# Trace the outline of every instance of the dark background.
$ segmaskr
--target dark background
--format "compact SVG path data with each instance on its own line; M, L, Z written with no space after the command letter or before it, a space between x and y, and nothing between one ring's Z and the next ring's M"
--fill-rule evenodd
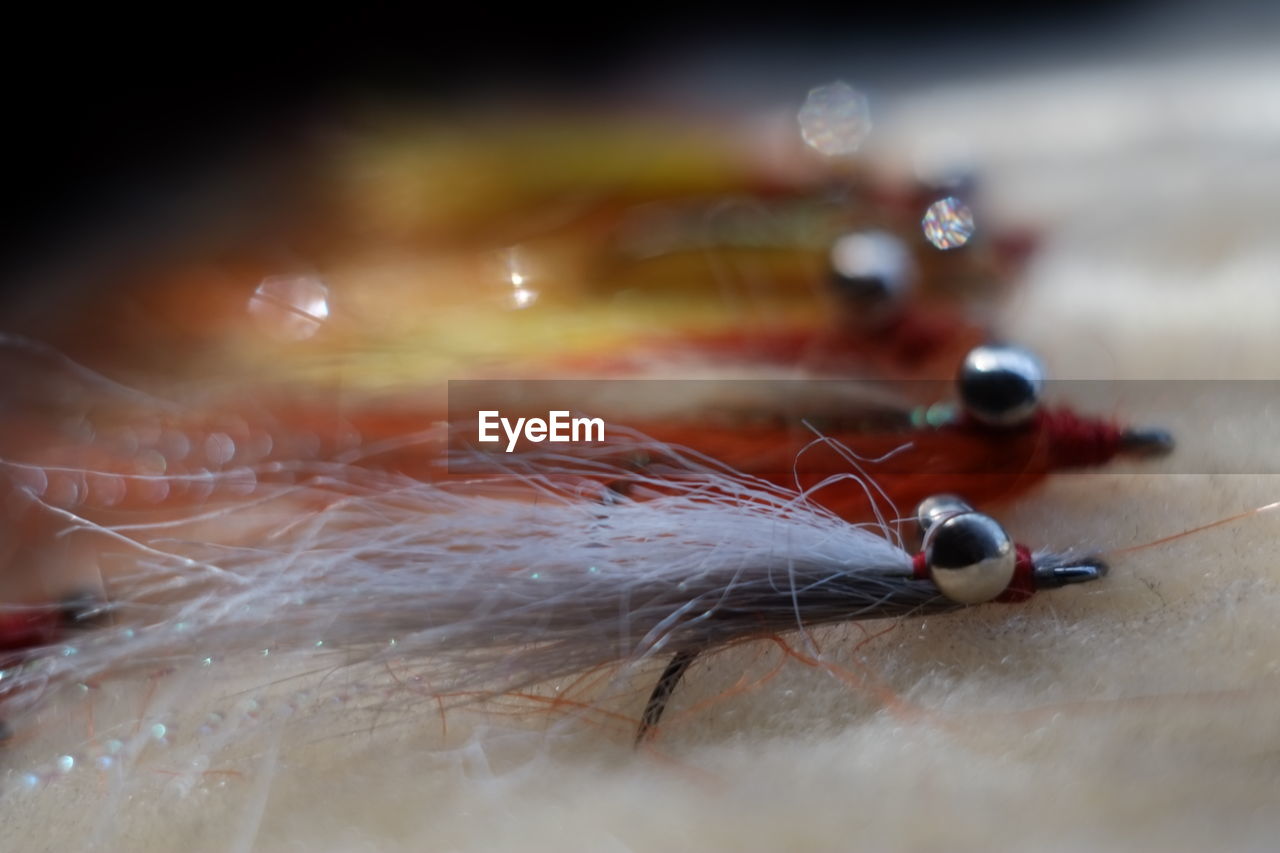
M972 62L1027 55L1050 41L1084 53L1116 32L1134 37L1135 21L1160 21L1162 3L1079 1L1041 4L1006 2L846 3L834 10L721 6L674 10L641 3L599 4L573 17L550 17L542 3L510 12L488 4L424 6L411 13L389 7L346 5L324 12L318 4L293 16L219 6L173 6L168 13L128 14L111 9L84 12L58 6L39 9L34 20L7 20L2 69L6 178L1 270L46 252L130 208L150 187L283 133L328 101L368 93L406 95L446 102L494 88L517 98L521 92L590 94L608 89L640 67L661 69L666 56L686 57L757 45L788 45L787 62L804 61L805 56L903 57L951 52ZM1219 4L1204 14L1219 20L1239 13Z

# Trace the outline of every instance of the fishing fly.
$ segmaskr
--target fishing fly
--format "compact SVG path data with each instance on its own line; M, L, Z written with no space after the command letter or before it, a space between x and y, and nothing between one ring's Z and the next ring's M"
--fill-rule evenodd
M812 491L816 500L850 520L874 518L863 487L836 487L849 470L858 470L875 480L876 490L897 506L911 506L936 493L962 492L976 502L1007 500L1029 489L1053 472L1101 466L1121 457L1151 458L1171 452L1174 440L1166 430L1125 426L1109 418L1091 416L1066 405L1048 405L1044 367L1032 353L1015 345L987 344L968 351L946 398L917 402L917 398L949 390L941 383L904 384L880 381L800 378L736 379L648 380L630 383L525 381L459 384L451 398L451 416L474 425L464 432L474 436L475 411L521 405L530 412L539 395L550 395L558 408L603 414L610 427L624 425L666 444L696 449L736 469L781 485ZM624 454L636 464L664 470L662 453L643 453L622 443L584 449L583 454ZM412 460L419 448L382 457L383 464L421 468L429 459ZM537 453L537 446L522 441L524 451Z
M994 600L1022 601L1038 590L1094 580L1106 571L1099 558L1033 552L1013 542L997 522L954 497L936 496L918 509L925 543L913 556L893 528L847 522L796 493L679 448L663 447L665 456L682 460L686 476L672 479L628 471L634 490L653 493L641 500L594 487L606 464L546 458L512 469L510 476L428 482L334 463L298 463L293 484L261 485L252 499L158 521L104 524L49 504L27 491L26 498L65 524L59 536L96 539L106 595L92 610L92 626L75 632L73 656L43 633L26 649L11 648L4 686L7 703L25 709L59 688L163 667L167 672L195 666L212 652L221 658L268 648L275 654L341 652L346 665L409 658L439 701L507 694L608 665L628 671L660 656L669 659L639 718L636 740L650 737L682 676L696 657L736 643L838 622L942 613Z

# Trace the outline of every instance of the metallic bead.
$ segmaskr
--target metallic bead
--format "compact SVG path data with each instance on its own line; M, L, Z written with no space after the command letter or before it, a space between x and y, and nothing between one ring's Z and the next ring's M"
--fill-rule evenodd
M846 234L835 240L830 252L830 265L833 285L837 294L847 307L872 322L883 319L898 308L913 286L917 276L917 268L909 251L900 239L889 232L878 230L868 230Z
M925 542L925 560L930 577L943 595L960 604L979 604L998 597L1009 585L1015 572L1017 557L1013 541L994 519L975 511L947 518L935 524Z
M992 426L1013 426L1027 422L1040 406L1043 393L1045 371L1039 360L1027 350L1013 346L992 344L976 347L965 357L958 374L958 389L965 411L975 419Z
M922 533L926 534L936 523L949 517L973 511L972 507L959 497L951 494L938 494L925 499L919 504L916 510L916 517L918 525Z

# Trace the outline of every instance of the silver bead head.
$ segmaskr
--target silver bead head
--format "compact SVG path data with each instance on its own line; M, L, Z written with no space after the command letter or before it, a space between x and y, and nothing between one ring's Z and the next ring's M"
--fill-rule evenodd
M979 604L994 599L1006 590L1013 578L1017 561L1016 546L1000 524L988 516L974 511L946 517L932 526L924 544L925 561L930 577L941 593L950 600L967 605Z
M937 494L924 499L916 508L916 521L921 533L927 535L930 529L939 522L953 516L973 511L972 507L960 497L952 494Z
M880 314L890 312L902 303L914 286L918 273L915 261L905 243L893 234L886 231L873 229L847 233L836 239L831 248L829 257L830 269L839 297L863 311Z
M957 382L959 395L965 411L975 419L993 426L1008 427L1026 423L1040 407L1044 390L1045 370L1038 358L1023 348L1007 345L989 344L974 348L965 357L958 373Z

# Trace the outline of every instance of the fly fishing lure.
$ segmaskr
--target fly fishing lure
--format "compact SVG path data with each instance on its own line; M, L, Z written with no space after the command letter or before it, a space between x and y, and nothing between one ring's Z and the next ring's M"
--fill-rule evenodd
M585 398L596 386L589 383L582 392L570 383L549 409L570 409L601 416L610 424L624 425L662 442L698 449L736 469L783 485L815 490L814 499L850 519L871 518L864 488L834 488L852 468L872 476L879 492L895 506L910 506L937 492L959 492L976 501L1008 499L1027 490L1052 472L1103 465L1120 456L1154 456L1170 452L1174 441L1164 430L1128 428L1108 419L1085 416L1067 407L1046 407L1044 369L1031 353L1014 346L986 345L971 349L962 363L953 389L959 403L912 403L893 384L796 379L741 383L704 380L691 391L663 380L623 387L627 398L619 409L595 408ZM500 395L509 395L512 408L538 395L539 384L518 382L508 389L478 385L479 409L504 409ZM663 457L627 448L632 464L666 472ZM583 449L586 455L610 454L617 446ZM474 407L455 402L455 419ZM942 390L936 383L920 383L926 393ZM408 464L404 457L388 464Z
M813 294L826 308L822 316L801 324L772 322L761 326L663 334L602 354L583 354L563 364L568 367L617 375L652 373L656 369L678 369L705 363L742 367L763 366L804 370L811 375L925 378L948 372L967 350L987 340L988 333L955 308L924 297L920 266L901 235L882 228L865 228L840 234L831 244L824 274L814 275Z
M1100 579L1108 569L1100 557L1033 555L1027 547L1015 544L998 522L953 495L939 495L925 500L917 509L917 521L924 536L921 550L911 558L911 571L905 574L900 566L846 573L840 577L816 575L798 579L793 572L781 588L788 596L799 628L831 621L883 618L942 612L993 601L1018 602L1027 600L1034 592ZM651 735L684 673L703 650L691 643L678 648L661 674L646 703L636 737L638 744ZM773 598L779 591L776 587L767 594L752 593L720 599L712 609L702 611L713 620L731 613L753 618L778 604ZM843 617L837 614L843 606L849 608Z
M511 394L526 407L547 387L571 390L551 406L604 415L614 441L570 448L583 459L612 461L626 480L640 468L656 476L684 476L659 448L664 444L698 449L731 467L786 487L813 490L812 498L851 521L875 518L864 487L847 476L852 469L872 476L878 493L896 507L911 506L934 493L961 492L976 502L1009 499L1053 472L1102 465L1121 455L1150 455L1168 452L1173 442L1164 431L1127 429L1108 420L1045 407L1043 371L1035 357L1015 347L987 346L971 350L954 385L960 405L915 405L888 383L812 381L585 384L625 397L623 408L596 412L575 383L497 383L497 394ZM476 443L476 408L458 401L451 411L405 399L334 412L301 402L226 401L205 413L129 398L100 400L87 417L70 406L65 417L14 418L0 429L8 459L28 465L11 475L55 506L88 513L198 505L212 496L236 498L254 494L260 482L286 482L293 463L303 458L395 473L430 483L453 473L481 474L494 471L492 453L451 459L450 450ZM91 432L94 439L53 438L61 421ZM483 391L479 408L510 410ZM534 459L540 446L521 442L516 453ZM625 428L648 438L636 444Z
M549 367L585 370L612 375L652 374L654 370L681 369L710 362L724 366L782 368L831 377L862 377L931 378L949 369L964 352L984 341L988 334L954 310L940 309L910 295L905 271L882 268L893 260L867 257L857 261L846 259L831 273L833 309L826 319L810 323L661 334L612 351L583 353ZM897 243L896 238L882 231L846 235L851 240Z
M964 350L986 336L960 306L1010 281L1010 265L993 261L985 232L959 251L937 252L919 233L924 197L914 191L858 186L833 197L826 182L758 183L734 169L734 181L715 180L700 156L703 171L669 184L658 176L621 170L611 177L557 172L537 194L539 213L498 189L483 201L495 230L454 220L474 213L466 203L454 208L436 190L401 208L440 219L404 246L393 227L394 263L380 262L379 211L320 210L287 225L291 244L306 247L303 258L283 258L255 243L221 247L213 258L188 249L163 268L130 275L88 296L90 307L57 343L82 352L86 343L145 372L160 372L181 358L155 360L152 346L170 355L220 349L224 368L259 356L259 346L316 339L322 347L269 347L266 364L278 372L301 354L332 346L345 349L350 364L364 364L373 351L391 347L404 357L413 352L418 376L457 374L488 357L520 362L590 350L631 353L672 347L686 333L685 348L719 350L719 358L780 359L821 371L910 377L945 373ZM401 166L438 176L476 168L474 178L488 185L494 175L471 158L493 140L477 138L463 149L407 148L384 164L392 175ZM631 235L671 236L693 244L676 258L630 257L613 244ZM692 213L656 215L654 209L690 207ZM341 231L360 221L359 242ZM318 191L332 202L345 194ZM732 233L719 235L722 218ZM316 185L336 178L317 174Z
M695 656L732 644L835 622L939 613L992 600L1023 601L1037 590L1098 579L1106 568L1097 558L1037 553L1013 543L997 522L951 497L935 498L918 511L927 536L919 554L906 552L892 527L850 524L799 495L675 447L662 452L683 460L686 478L633 477L655 496L641 501L598 491L580 461L518 463L507 477L430 483L349 466L299 462L293 485L262 486L253 498L174 516L102 524L24 493L36 509L62 522L59 538L86 537L96 543L107 598L92 610L93 626L52 644L46 639L9 657L2 687L15 723L63 686L98 683L130 674L199 668L202 660L260 653L337 659L340 666L410 659L430 698L447 705L524 690L557 678L615 665L625 671L662 655L671 659L639 718L637 738L651 734L676 684Z
M619 494L652 495L693 476L684 457L671 455L668 446L688 446L778 488L805 490L811 500L852 521L881 520L875 502L884 497L892 507L910 506L934 493L960 492L977 501L1010 497L1055 469L1102 463L1117 453L1168 449L1167 434L1127 431L1103 421L1088 421L1069 412L1040 412L1042 384L1036 360L1016 349L985 347L972 352L957 384L965 407L962 416L933 425L912 419L909 407L875 406L844 393L822 403L823 408L797 408L796 397L771 392L757 403L780 417L778 422L683 425L707 409L684 404L667 419L610 419L610 440L599 446L574 447L568 455L521 453L522 465L550 465ZM167 514L197 511L210 502L242 503L293 485L313 466L329 466L341 480L387 473L430 484L503 473L490 453L457 457L454 437L466 433L468 424L446 424L429 410L348 412L346 417L283 405L204 415L126 389L79 367L72 371L56 353L10 338L8 346L29 359L38 356L55 367L29 394L62 397L57 418L48 411L33 421L16 416L0 428L6 458L0 492L31 496L55 508L97 522L110 522L124 513ZM50 534L50 520L10 499L11 541L33 549ZM8 631L17 647L32 642L24 615ZM94 438L55 438L59 417ZM55 375L63 378L64 394L50 395ZM56 627L56 619L45 613L40 631ZM12 601L30 600L10 589L4 596ZM787 383L785 391L803 388L803 383ZM639 436L620 427L638 425Z

